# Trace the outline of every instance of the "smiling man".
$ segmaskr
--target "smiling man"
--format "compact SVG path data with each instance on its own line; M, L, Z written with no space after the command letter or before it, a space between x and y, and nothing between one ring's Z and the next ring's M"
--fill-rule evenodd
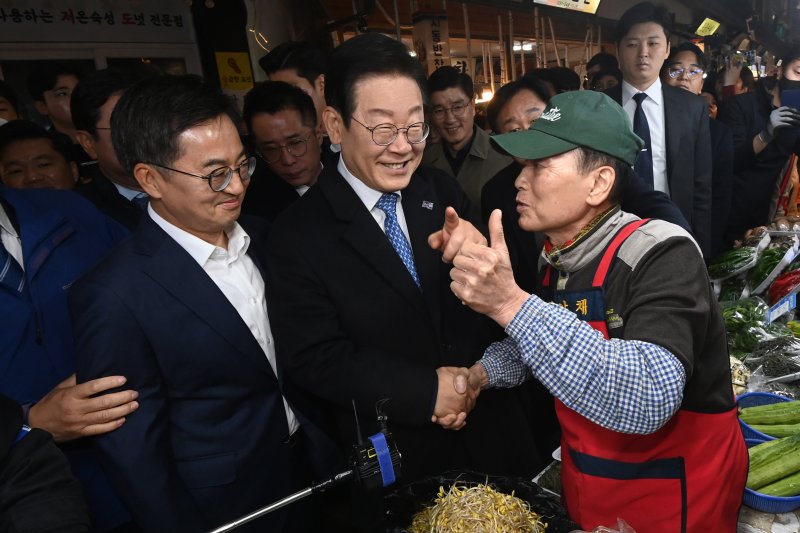
M656 190L666 193L679 208L690 225L694 236L705 256L710 255L711 241L712 179L711 148L706 106L703 99L678 88L661 83L659 76L662 67L670 52L671 15L666 8L643 2L628 9L619 20L617 27L617 52L623 77L623 83L606 91L626 112L635 131L646 143L635 164L636 173Z
M485 183L511 162L511 158L496 151L489 141L489 134L475 125L474 89L472 79L453 67L441 67L430 75L428 82L431 111L431 121L441 140L426 147L423 164L435 167L455 177L472 203L471 215L478 216L481 203L481 191Z
M499 332L491 322L467 308L448 291L449 261L459 241L486 242L473 226L457 217L469 203L453 178L435 169L419 167L429 128L424 121L425 77L423 68L402 43L380 34L366 33L344 42L332 55L326 78L326 108L324 117L329 135L342 149L338 166L325 168L316 185L276 221L270 234L271 286L275 287L275 332L285 370L285 377L330 411L340 446L347 451L354 442L353 400L358 411L358 421L365 436L377 432L376 402L385 398L390 427L402 456L403 475L406 482L450 469L465 469L526 476L533 475L542 463L527 452L535 448L531 427L517 422L530 416L519 392L501 391L472 413L470 423L459 432L447 431L432 421L452 408L468 410L471 399L454 391L452 367L473 361ZM380 494L358 514L366 530L381 530ZM449 236L443 254L429 246L430 241L441 249L441 237ZM447 216L446 236L440 232Z
M516 183L519 224L524 230L543 232L547 237L540 262L541 287L534 296L515 285L498 210L490 218L491 247L465 243L454 260L451 288L458 298L503 326L510 337L489 347L482 359L471 368L472 387L513 387L534 376L556 397L556 410L562 429L562 493L569 516L587 530L614 522L620 515L639 533L735 531L747 470L747 453L738 423L730 376L724 324L697 245L686 231L662 220L643 220L619 209L620 197L642 142L630 129L626 114L605 95L591 90L556 95L531 130L493 137L494 142L525 163Z
M123 93L111 117L112 139L121 163L151 199L146 213L130 238L73 288L71 302L77 346L77 376L79 381L107 375L126 375L128 387L137 389L140 410L128 417L123 431L96 440L109 475L135 519L144 531L207 531L287 495L308 483L305 451L310 427L299 428L300 417L288 404L280 389L263 273L266 263L259 247L258 226L236 221L256 160L245 153L236 124L237 116L230 100L195 76L168 76L141 81ZM304 531L298 508L272 513L245 530Z
M14 188L48 188L70 190L74 188L79 176L78 166L72 158L70 147L64 137L45 130L40 126L25 120L15 120L0 126L0 182Z

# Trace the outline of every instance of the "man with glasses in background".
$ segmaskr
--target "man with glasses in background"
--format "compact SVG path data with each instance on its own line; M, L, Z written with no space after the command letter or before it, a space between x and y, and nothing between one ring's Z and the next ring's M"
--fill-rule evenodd
M325 419L346 451L357 439L353 405L364 437L379 431L375 403L388 398L384 408L402 458L402 479L410 481L449 470L469 470L530 477L541 467L533 437L534 419L517 391L503 391L483 399L461 431L447 431L434 422L458 429L474 398L454 389L455 368L479 358L485 345L503 333L451 295L448 264L462 242L485 242L485 238L468 222L460 218L469 202L454 179L438 170L419 166L430 127L425 122L425 70L402 43L380 34L366 33L344 42L333 52L326 76L326 109L323 115L329 137L343 149L337 167L325 167L316 185L274 223L269 240L270 286L274 289L272 322L284 371L284 381L302 389L311 400L325 407L331 414ZM355 514L362 530L380 530L382 504L379 493L374 500L362 500ZM461 418L439 418L449 408L455 408Z
M511 158L499 152L491 146L489 134L475 124L474 90L472 79L453 67L441 67L429 76L428 83L431 110L430 115L432 124L441 139L439 143L432 143L427 146L424 154L423 165L436 167L455 177L472 204L470 214L478 218L481 202L481 192L485 183L512 162Z
M263 279L266 262L260 247L259 225L236 222L257 159L247 156L238 134L236 112L229 99L195 76L166 76L141 81L124 92L111 117L112 140L122 166L149 196L149 207L132 236L72 288L70 303L76 340L76 371L78 382L117 374L128 378L125 387L138 391L138 408L117 431L95 439L108 474L124 503L144 531L209 531L310 484L308 444L315 439L314 430L288 403L280 386ZM268 515L238 531L306 531L304 520L316 515L298 505Z
M285 209L303 195L315 184L322 169L321 156L322 134L317 122L313 100L303 90L283 82L267 81L256 85L245 97L243 115L255 153L266 162L264 176L257 176L249 188L243 207L244 212L264 217L272 221Z

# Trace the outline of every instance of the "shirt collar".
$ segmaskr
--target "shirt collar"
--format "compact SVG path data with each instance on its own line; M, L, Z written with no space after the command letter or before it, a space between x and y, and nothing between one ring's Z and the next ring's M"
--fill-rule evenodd
M0 228L5 232L9 234L14 237L19 238L19 236L13 224L2 203L0 203Z
M212 259L224 258L227 265L235 262L242 255L249 249L250 237L236 221L231 231L226 231L228 238L228 250L224 249L207 242L167 221L153 209L152 205L148 205L147 211L153 221L184 249L201 267L205 267L208 261Z
M132 189L121 185L111 180L109 180L115 187L119 193L129 201L141 195L145 195L144 191Z
M662 104L663 98L662 86L660 78L657 78L646 90L640 91L624 80L622 84L622 105L625 106L633 97L637 93L642 92L646 93L648 97L660 106Z
M369 211L373 209L384 193L373 189L369 187L351 173L344 163L343 157L340 156L337 168L346 181L351 187L362 202ZM394 191L398 196L402 197L402 191Z

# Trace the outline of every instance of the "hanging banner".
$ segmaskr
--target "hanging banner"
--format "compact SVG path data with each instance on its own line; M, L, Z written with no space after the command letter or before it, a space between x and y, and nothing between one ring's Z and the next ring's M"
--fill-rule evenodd
M0 0L0 42L134 42L191 43L195 41L191 11L186 2L165 2L161 0L141 0L125 2L113 2L109 0L65 0L56 2L52 0Z
M534 0L534 3L544 5L578 11L591 14L595 14L599 5L601 0Z
M439 67L451 64L449 45L449 36L447 16L445 10L435 12L422 12L416 13L412 16L413 26L412 37L413 35L414 48L418 58L425 66L429 75Z

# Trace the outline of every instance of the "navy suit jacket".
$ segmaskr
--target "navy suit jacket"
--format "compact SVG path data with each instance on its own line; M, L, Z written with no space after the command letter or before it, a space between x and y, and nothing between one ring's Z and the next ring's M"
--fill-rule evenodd
M693 234L705 257L709 257L711 251L712 215L712 155L707 105L703 99L683 89L662 84L662 92L664 97L667 176L671 200L678 206L691 227ZM622 84L605 91L611 98L621 104L622 100Z
M229 301L192 257L146 215L135 232L97 268L75 284L70 299L77 345L77 376L79 382L107 375L126 375L125 387L139 391L139 407L118 430L96 438L105 469L144 531L206 531L294 492L290 484L293 469L289 448L283 443L289 433L279 383L260 346ZM287 515L280 510L252 524L255 530L283 531ZM248 254L262 271L265 266L257 238L252 238Z

